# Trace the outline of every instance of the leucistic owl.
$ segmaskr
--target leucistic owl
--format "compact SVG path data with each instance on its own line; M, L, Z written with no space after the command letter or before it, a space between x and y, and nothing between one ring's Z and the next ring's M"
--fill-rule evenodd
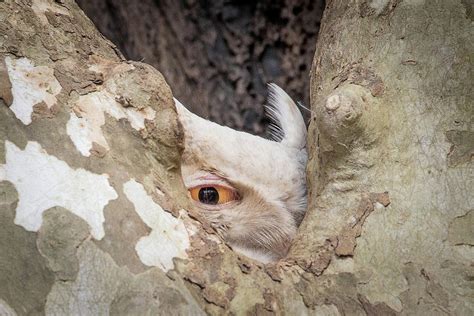
M175 99L178 116L184 130L184 150L182 158L182 174L183 180L197 209L218 233L234 250L254 259L265 263L277 260L285 256L304 214L306 206L306 193L305 170L307 160L306 143L306 127L301 114L293 100L276 84L269 84L269 100L266 111L271 121L270 130L272 139L267 139L219 125L197 116L186 109L180 102Z

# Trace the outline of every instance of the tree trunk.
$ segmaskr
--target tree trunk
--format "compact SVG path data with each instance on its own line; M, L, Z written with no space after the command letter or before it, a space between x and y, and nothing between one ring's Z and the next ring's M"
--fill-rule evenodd
M313 115L309 131L309 209L288 257L279 263L263 265L232 252L190 208L179 172L183 138L169 88L159 72L144 63L125 61L116 48L99 34L73 1L0 1L0 228L0 314L164 314L248 314L329 315L444 314L471 315L473 311L473 157L472 60L473 45L472 6L466 1L356 1L350 5L344 0L331 0L326 7L311 73L311 106Z
M197 114L233 128L263 135L267 124L262 105L267 93L266 83L276 82L296 99L309 106L309 74L324 4L322 0L301 0L217 1L159 1L149 0L135 1L113 0L81 0L77 2L93 21L100 31L115 43L127 58L146 62L159 70L173 90L173 95ZM303 111L305 118L309 120L309 112Z

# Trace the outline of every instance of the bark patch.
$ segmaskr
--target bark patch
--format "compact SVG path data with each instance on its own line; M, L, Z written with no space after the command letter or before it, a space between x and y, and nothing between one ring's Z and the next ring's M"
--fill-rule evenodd
M77 216L65 209L60 207L55 207L48 210L43 213L43 224L40 229L38 235L37 245L40 252L47 260L49 269L54 272L56 277L63 281L70 280L74 280L79 270L79 263L76 254L77 249L84 240L90 236L89 232L89 228L86 222Z
M274 281L279 282L281 282L283 278L281 269L279 265L277 264L268 264L266 265L265 266L265 271L270 278Z
M462 0L461 2L465 9L466 13L466 17L472 21L474 20L474 13L473 15L474 9L474 3L471 1L473 0Z
M360 16L364 18L372 15L383 16L389 15L396 7L402 0L388 0L382 1L370 0L364 2L359 5L359 12Z
M225 309L228 309L230 302L229 300L224 293L228 290L228 286L223 282L218 281L208 286L206 286L202 292L203 298L208 302Z
M435 280L436 275L430 273L424 268L412 262L407 262L403 268L403 274L408 284L408 290L400 294L400 298L403 303L403 306L409 310L415 315L420 314L450 314L447 309L449 305L449 296L445 289Z
M358 294L358 299L362 305L363 308L367 315L370 316L384 315L391 316L397 315L397 312L392 309L387 305L384 303L371 304L367 298L362 295Z
M356 245L356 238L361 235L363 225L368 216L374 211L374 204L379 203L386 207L390 204L388 192L382 193L372 193L367 196L363 196L358 207L351 220L337 237L338 242L335 251L336 255L341 256L353 256Z
M467 214L457 217L450 223L449 228L448 239L452 245L474 245L474 210L470 210Z
M277 308L277 301L275 296L271 290L267 288L265 288L263 293L264 303L264 307L266 311L272 312L276 310Z
M35 66L33 61L26 58L21 58L17 59L7 56L4 61L7 68L8 75L11 85L11 92L13 96L13 100L10 109L14 112L16 116L23 124L27 125L32 122L32 115L34 110L34 106L40 103L44 103L38 111L37 116L45 112L44 107L50 108L56 104L57 100L56 96L61 92L62 88L54 75L54 70L48 66Z
M7 182L0 182L0 265L0 296L9 306L20 314L30 315L35 314L42 314L47 296L50 291L54 281L54 273L48 269L46 259L41 256L36 246L36 233L29 232L19 225L14 224L15 211L18 200L18 195L13 185Z
M8 74L7 66L6 65L3 57L0 57L0 99L4 100L5 104L9 106L13 103L12 86Z
M474 154L474 132L470 131L449 130L445 132L446 137L452 145L449 152L447 156L448 160L448 167L454 167L466 163L470 162Z
M58 107L54 105L50 107L44 102L41 102L33 106L33 111L31 115L32 120L43 118L50 118L48 119L54 118L54 117L58 111Z
M318 276L322 274L325 269L329 266L334 250L337 245L337 240L331 239L327 239L323 246L318 247L314 254L307 258L308 257L299 258L295 259L296 263L304 270L312 273Z
M342 83L346 82L354 84L359 85L368 89L375 98L384 94L385 87L384 83L380 76L375 73L375 71L369 68L365 67L358 62L347 65L337 77L337 81L335 88L339 87Z

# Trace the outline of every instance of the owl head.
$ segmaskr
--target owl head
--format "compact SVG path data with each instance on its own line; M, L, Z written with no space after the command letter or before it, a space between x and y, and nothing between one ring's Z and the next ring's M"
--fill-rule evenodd
M184 131L184 149L181 168L183 180L195 207L217 232L234 250L254 259L265 263L277 260L285 256L299 224L303 218L306 206L306 190L305 169L307 160L306 143L306 126L299 110L291 98L276 84L269 84L269 100L265 110L272 123L270 127L271 140L219 125L193 114L175 99L178 117Z

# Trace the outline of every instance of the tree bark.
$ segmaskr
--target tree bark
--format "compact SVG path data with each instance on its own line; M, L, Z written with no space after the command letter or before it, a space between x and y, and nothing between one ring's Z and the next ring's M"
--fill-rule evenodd
M102 33L112 40L129 59L142 60L158 69L172 88L174 96L196 113L215 122L263 136L268 123L262 107L267 95L267 83L274 82L283 87L295 99L309 105L309 74L324 4L322 0L248 1L241 2L223 1L159 1L88 0L77 2ZM302 111L305 118L309 120L309 112Z
M350 5L344 0L334 0L327 3L311 72L311 106L313 114L309 131L309 209L288 257L279 263L263 265L232 252L190 208L180 176L182 134L168 85L157 70L141 62L127 62L111 42L102 37L73 1L0 1L0 257L0 314L197 314L380 315L445 314L468 315L473 313L473 163L472 55L473 47L472 5L465 1L357 1Z

